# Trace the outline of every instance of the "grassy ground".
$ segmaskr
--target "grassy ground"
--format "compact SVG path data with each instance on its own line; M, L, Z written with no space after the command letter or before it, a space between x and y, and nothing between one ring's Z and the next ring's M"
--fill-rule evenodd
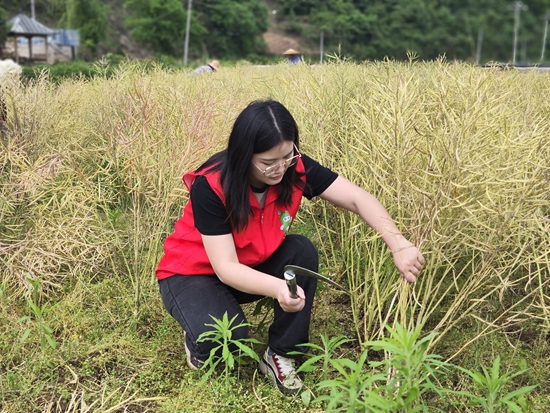
M0 412L97 412L101 411L154 412L268 412L291 411L323 412L323 404L306 407L299 396L291 399L281 396L267 379L258 372L255 362L239 367L227 379L220 374L212 377L206 384L199 386L200 372L192 371L186 366L181 329L165 311L154 283L150 283L144 288L142 307L138 317L133 317L132 284L123 280L107 277L100 279L83 276L67 282L54 310L46 316L46 323L52 327L58 347L41 346L37 336L32 335L24 343L20 342L22 331L16 320L29 310L6 291L0 302L1 360ZM525 322L515 330L491 334L475 341L452 361L464 367L474 369L482 365L489 367L498 355L503 359L503 371L529 370L512 382L512 388L536 383L540 386L530 396L533 411L548 411L549 374L547 364L550 354L550 347L547 333ZM311 331L311 342L321 344L319 335L356 337L348 300L346 296L331 290L323 290L317 297ZM463 323L432 351L448 357L483 328L482 323ZM466 376L455 373L442 377L442 386L475 392L475 388ZM357 341L338 349L336 356L355 359L361 351ZM453 408L449 401L441 404L435 399L430 403L434 409L439 405L446 411L480 411L465 407L466 401L454 400L459 405ZM304 376L305 385L318 395L315 386L323 372L318 370ZM248 305L249 322L257 328L266 313L253 317L254 306ZM251 336L266 343L266 331L252 328ZM261 354L265 346L255 346L256 353Z
M231 375L228 387L223 378L211 380L203 386L197 386L201 373L192 371L186 365L180 326L164 311L155 285L148 286L144 292L143 307L138 319L133 318L132 287L112 278L94 281L80 280L66 286L67 292L47 318L56 339L61 344L55 351L47 346L42 348L36 338L31 336L24 344L20 343L20 330L7 328L15 325L17 317L26 312L24 307L16 311L13 300L2 299L2 365L10 368L3 371L0 395L3 411L98 411L127 407L129 411L240 411L245 405L249 411L278 411L303 408L300 400L288 400L279 395L268 380L257 372L255 363L241 367ZM318 299L312 336L320 331L339 335L352 332L346 307L327 302L328 293ZM265 343L266 331L254 329L251 335ZM250 321L257 326L262 318L250 315ZM260 354L266 348L258 346L256 350ZM314 381L306 380L311 386ZM347 320L347 326L340 323ZM83 407L93 405L87 410Z

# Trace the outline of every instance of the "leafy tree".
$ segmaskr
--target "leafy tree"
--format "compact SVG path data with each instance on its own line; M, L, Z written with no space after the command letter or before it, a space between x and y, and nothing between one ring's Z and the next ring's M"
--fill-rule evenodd
M472 38L471 42L474 43L477 39L478 30L483 30L482 61L495 60L505 62L510 62L512 58L514 30L514 18L513 1L487 0L480 2L473 0L466 0L460 4L459 11L463 15L464 31L469 31L468 35ZM523 0L529 9L520 12L520 23L517 48L517 63L524 59L533 63L539 60L541 52L545 12L550 9L550 0Z
M63 13L59 23L62 27L79 30L80 36L81 52L86 57L93 58L97 53L98 43L106 37L107 27L108 6L103 5L101 0L55 0L51 2Z
M7 37L7 15L5 11L1 6L0 8L0 45L4 45L6 41ZM2 51L3 47L0 47L0 59L2 56Z
M428 59L433 59L445 54L452 58L464 59L470 55L467 37L462 33L460 21L443 2L420 0L395 0L384 2L379 1L371 10L378 17L372 33L373 41L372 48L373 58L382 58L387 56L399 59L405 59L408 52L413 52L421 58Z
M193 4L190 32L190 53L196 56L209 55L228 57L244 57L251 53L263 52L265 48L261 35L267 30L268 24L267 6L259 0L242 0L238 2L229 0L203 0ZM180 55L182 51L186 25L187 2L179 0L126 0L125 5L132 15L126 20L126 24L131 30L131 35L136 41L148 44L155 50L162 54L175 55Z
M148 45L160 54L171 55L182 54L186 23L186 11L181 0L126 0L125 5L126 9L130 12L130 16L125 21L126 26L130 29L130 33L133 39L137 41ZM198 35L205 33L204 28L192 16L191 34Z
M317 33L322 32L326 35L327 43L329 47L343 46L343 54L349 57L353 57L362 59L367 57L373 41L373 30L376 24L377 16L370 12L363 12L356 7L351 1L328 1L311 13L311 24L312 28L311 32ZM370 54L374 53L371 49Z
M277 0L276 5L278 10L286 15L293 13L300 16L305 16L309 15L318 8L323 6L324 1L316 0Z
M513 0L505 2L501 0L465 0L461 1L451 0L277 0L278 19L291 19L295 16L309 26L309 34L325 33L325 47L327 51L340 47L343 55L359 59L381 59L387 56L398 59L405 59L409 51L414 52L422 59L432 59L444 54L449 58L463 60L475 60L478 35L483 30L482 61L497 60L506 62L511 60L513 43L514 25ZM537 61L540 56L545 11L550 10L550 0L523 0L529 8L521 12L521 24L517 46L518 60Z
M242 0L238 2L230 0L202 0L196 8L200 15L200 19L208 31L208 36L204 36L203 43L210 54L218 56L233 57L245 57L252 53L265 53L265 44L261 36L268 28L268 12L266 4L259 0Z

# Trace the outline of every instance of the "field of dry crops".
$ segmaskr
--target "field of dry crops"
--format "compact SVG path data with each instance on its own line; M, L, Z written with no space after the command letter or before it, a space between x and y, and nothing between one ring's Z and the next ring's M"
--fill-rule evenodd
M211 403L206 406L181 388L195 388L194 376L184 368L180 332L162 307L154 276L164 237L171 231L187 196L180 176L225 145L233 120L250 101L271 97L287 106L299 124L302 151L378 196L411 240L419 245L428 263L416 285L402 284L380 239L354 216L317 200L304 203L297 227L312 236L321 251L323 272L348 285L353 294L348 302L331 291L331 302L351 336L363 341L381 337L384 324L398 322L410 328L423 324L425 333L438 332L431 348L456 363L483 363L506 351L516 355L506 367L517 368L523 361L535 370L524 381L541 386L532 394L534 408L547 411L550 314L549 276L550 248L550 74L535 72L503 71L441 61L404 63L384 62L361 64L339 62L317 66L233 67L205 76L191 76L188 72L146 71L136 64L128 64L113 77L83 81L75 80L52 86L45 77L27 86L14 82L3 85L11 134L0 134L0 412L33 411L123 411L123 405L140 406L131 411L183 411L183 407L201 411L234 411L233 405ZM278 405L267 407L261 396L253 394L255 375L242 384L241 395L250 411L277 411ZM213 400L223 392L212 384L196 393ZM314 328L323 331L328 322L320 312Z

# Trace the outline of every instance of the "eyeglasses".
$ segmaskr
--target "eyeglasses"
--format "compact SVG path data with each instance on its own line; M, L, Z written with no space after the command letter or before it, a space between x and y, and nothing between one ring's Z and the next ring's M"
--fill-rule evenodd
M299 152L295 144L294 143L294 148L297 154L285 160L284 162L274 165L268 167L264 170L259 167L253 162L252 163L259 171L263 173L264 176L272 176L278 171L280 167L283 167L285 171L290 167L295 165L298 160L302 156Z

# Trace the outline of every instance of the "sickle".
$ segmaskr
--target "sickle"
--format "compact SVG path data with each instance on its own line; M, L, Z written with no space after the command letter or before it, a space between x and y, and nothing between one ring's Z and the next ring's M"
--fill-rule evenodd
M295 275L302 275L311 277L326 283L348 294L350 294L346 288L327 277L315 272L305 268L294 265L286 265L284 268L284 276L292 297L297 299L297 288L296 284Z

